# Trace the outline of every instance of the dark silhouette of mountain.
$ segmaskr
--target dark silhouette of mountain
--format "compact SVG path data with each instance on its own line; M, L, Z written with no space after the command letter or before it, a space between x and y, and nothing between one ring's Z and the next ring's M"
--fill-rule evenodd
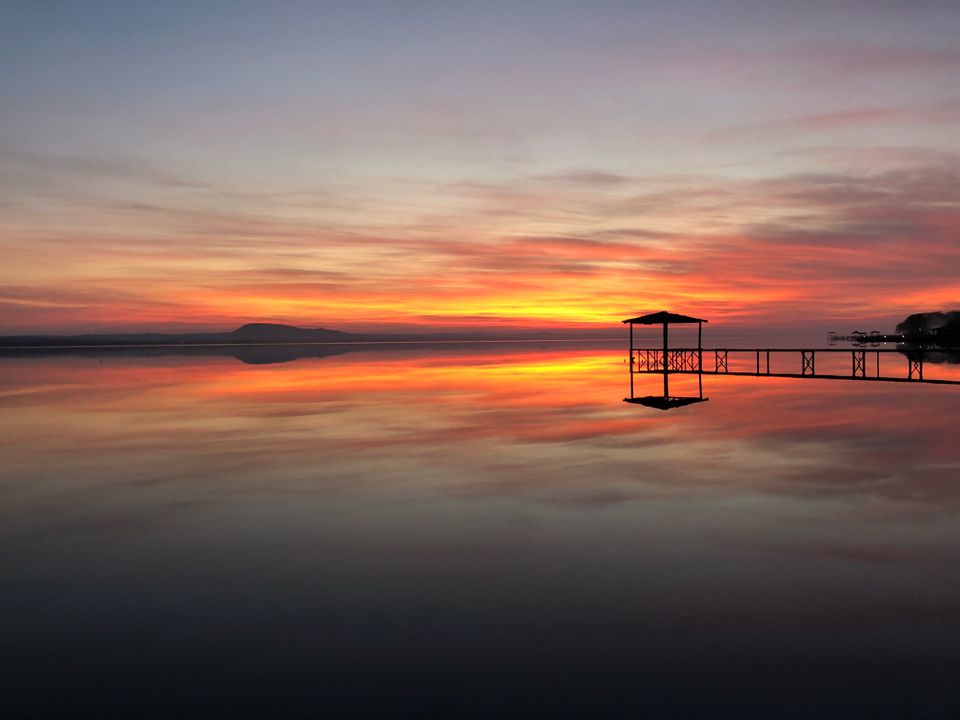
M327 342L341 340L349 340L353 335L349 333L321 328L309 329L279 324L267 323L249 323L229 333L231 337L241 341L254 342Z

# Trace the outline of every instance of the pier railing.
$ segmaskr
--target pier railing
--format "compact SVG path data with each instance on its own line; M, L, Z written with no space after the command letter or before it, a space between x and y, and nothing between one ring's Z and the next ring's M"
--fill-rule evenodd
M960 385L960 380L924 378L925 356L942 351L916 349L902 350L890 348L671 348L631 348L630 361L630 373L694 374L861 380L891 382L917 382ZM836 371L837 354L849 355L849 373ZM828 372L818 372L817 357L829 356L832 361ZM771 370L771 357L781 365L785 359L796 371ZM901 370L896 374L888 374L895 358ZM750 369L730 369L733 367L745 367ZM886 356L882 364L881 356Z

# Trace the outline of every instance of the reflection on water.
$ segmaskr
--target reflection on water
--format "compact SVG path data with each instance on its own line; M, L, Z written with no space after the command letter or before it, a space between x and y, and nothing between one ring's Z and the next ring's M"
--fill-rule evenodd
M218 356L4 358L0 363L0 550L3 675L0 686L7 716L175 717L191 711L209 716L550 717L643 717L656 714L878 717L945 715L958 699L954 686L960 663L960 451L955 427L960 388L737 377L703 378L711 401L668 413L622 403L627 377L623 347L567 344L354 351L282 364L253 365ZM696 396L696 375L671 378L671 394ZM649 376L653 396L661 378Z

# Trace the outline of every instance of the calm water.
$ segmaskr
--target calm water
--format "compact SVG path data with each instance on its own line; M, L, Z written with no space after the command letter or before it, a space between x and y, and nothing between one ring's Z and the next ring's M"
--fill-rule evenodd
M960 388L758 378L704 377L706 402L666 412L622 403L628 386L622 345L527 345L359 350L272 365L261 356L56 357L0 359L0 656L3 717L693 717L947 717L960 701ZM677 379L670 386L678 393L694 378Z

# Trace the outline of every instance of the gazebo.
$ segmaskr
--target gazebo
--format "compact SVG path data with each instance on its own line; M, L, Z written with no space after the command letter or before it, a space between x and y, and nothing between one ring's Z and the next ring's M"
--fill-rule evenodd
M695 363L698 369L702 368L702 325L708 320L665 311L659 312L627 319L621 322L629 325L629 344L630 397L627 401L661 409L667 409L705 400L702 396L702 383L699 396L695 398L670 397L669 392L668 375L670 368L668 327L672 324L696 324L698 331L697 338L696 357L692 357L692 350L684 349L675 353L674 363ZM634 325L662 325L662 352L659 370L663 373L663 397L654 396L641 398L634 398L634 354L636 349L634 343Z

